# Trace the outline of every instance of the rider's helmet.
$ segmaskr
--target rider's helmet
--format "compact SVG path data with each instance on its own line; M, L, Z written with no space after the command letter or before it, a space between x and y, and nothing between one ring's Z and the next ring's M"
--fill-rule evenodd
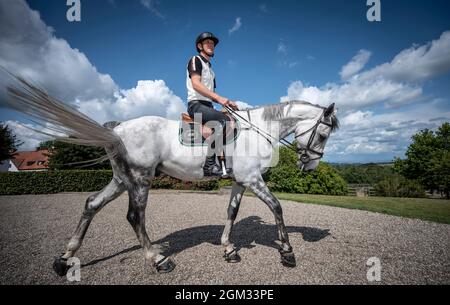
M201 51L198 47L198 43L202 43L204 40L209 39L213 40L214 42L214 46L215 46L219 43L219 39L213 34L210 32L202 32L197 38L195 42L195 47L196 45L197 52L201 52Z

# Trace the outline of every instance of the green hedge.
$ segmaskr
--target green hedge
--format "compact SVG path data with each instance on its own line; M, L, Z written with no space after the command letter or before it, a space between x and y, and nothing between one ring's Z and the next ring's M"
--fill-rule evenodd
M25 172L18 172L0 173L0 195L40 194L46 194L62 192L85 192L98 191L108 184L112 177L112 170L68 170L66 171Z
M14 172L0 173L0 195L40 194L47 194L63 192L91 192L100 190L109 183L112 178L112 170L63 170L61 171L29 172ZM185 182L166 176L159 176L152 181L152 188L161 189L175 189L204 190L215 190L219 188L219 181Z

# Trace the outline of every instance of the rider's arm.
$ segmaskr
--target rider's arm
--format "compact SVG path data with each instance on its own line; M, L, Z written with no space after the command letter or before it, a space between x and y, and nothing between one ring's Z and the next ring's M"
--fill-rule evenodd
M226 98L222 97L216 93L208 89L201 81L201 76L197 74L192 74L191 77L192 85L194 89L195 90L202 95L216 101L218 103L222 105L226 105L229 100Z

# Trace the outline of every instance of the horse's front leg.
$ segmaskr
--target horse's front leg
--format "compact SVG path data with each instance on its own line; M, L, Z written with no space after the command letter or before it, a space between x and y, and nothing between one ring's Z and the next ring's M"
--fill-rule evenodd
M221 243L225 248L224 253L225 251L224 257L226 261L232 263L240 261L240 258L235 247L229 240L231 231L239 209L242 196L246 188L241 184L234 181L233 183L228 210L228 216L227 220L221 239Z
M296 265L295 254L294 256L293 250L290 244L286 228L284 222L282 208L279 202L276 197L272 194L265 183L262 179L262 176L254 182L248 183L248 188L259 198L267 205L274 214L276 223L278 228L279 238L281 242L281 247L279 251L281 255L281 261L284 266L291 267L295 267Z

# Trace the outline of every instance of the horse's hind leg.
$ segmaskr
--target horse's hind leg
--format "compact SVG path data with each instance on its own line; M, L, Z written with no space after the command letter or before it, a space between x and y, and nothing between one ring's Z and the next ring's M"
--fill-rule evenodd
M231 194L227 214L228 212L228 217L221 239L221 243L225 248L224 258L228 262L239 262L240 258L237 252L237 250L232 243L231 244L229 238L235 220L238 213L242 196L246 188L241 184L234 181Z
M144 254L146 259L154 264L158 272L162 273L166 273L171 271L175 268L175 264L169 257L165 257L159 253L159 249L153 246L152 245L145 228L145 211L147 203L149 189L149 185L141 182L141 183L133 185L133 187L128 190L129 194L129 208L127 218L134 230L141 245L144 250Z
M118 182L115 177L111 182L99 192L90 196L86 201L85 207L78 225L67 246L65 254L60 257L56 257L53 265L54 270L61 276L65 275L68 269L67 262L69 258L74 256L75 253L80 247L87 230L94 216L98 212L108 203L115 199L124 192L125 188L122 182Z

